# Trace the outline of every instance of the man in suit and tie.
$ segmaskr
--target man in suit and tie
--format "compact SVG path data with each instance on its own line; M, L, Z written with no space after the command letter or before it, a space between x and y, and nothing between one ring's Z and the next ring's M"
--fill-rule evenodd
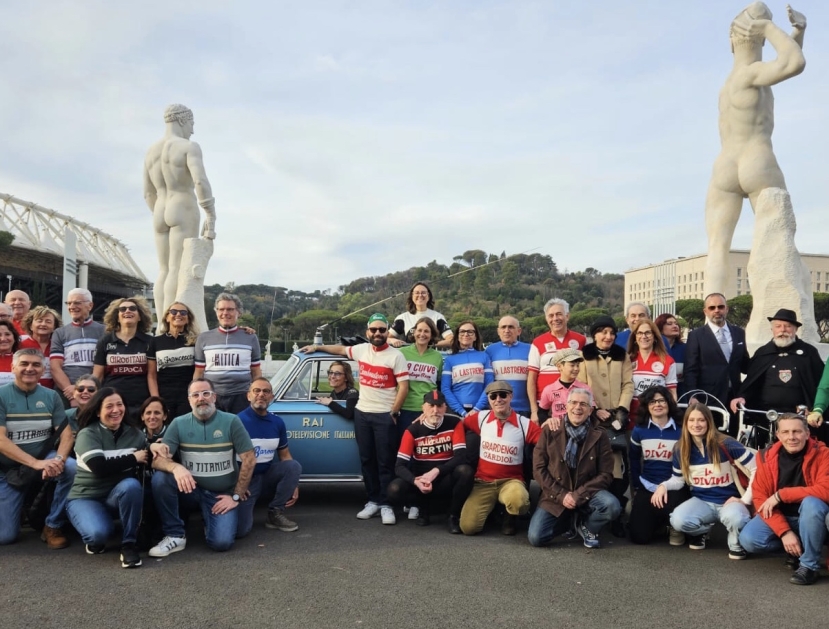
M705 298L704 303L705 324L689 333L687 341L685 361L685 382L688 391L699 389L715 397L728 407L732 399L739 395L742 374L747 372L749 359L746 346L744 329L726 322L728 307L724 294L712 293ZM729 434L735 437L738 426L737 416L732 413L729 424Z

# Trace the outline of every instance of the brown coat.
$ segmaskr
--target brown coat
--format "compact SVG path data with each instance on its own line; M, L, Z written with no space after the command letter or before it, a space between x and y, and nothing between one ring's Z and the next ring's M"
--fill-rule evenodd
M611 347L609 361L599 355L595 342L585 346L583 350L584 361L581 365L578 379L587 384L591 388L597 409L610 410L622 407L629 410L634 391L632 377L634 368L626 351L615 344Z
M557 431L550 431L549 427L544 428L534 449L533 460L533 476L542 488L538 506L558 518L565 510L562 501L568 492L574 492L578 508L584 506L599 490L608 490L613 479L613 455L608 437L605 431L590 424L586 437L579 449L576 469L571 473L564 459L565 448L568 439L563 421Z

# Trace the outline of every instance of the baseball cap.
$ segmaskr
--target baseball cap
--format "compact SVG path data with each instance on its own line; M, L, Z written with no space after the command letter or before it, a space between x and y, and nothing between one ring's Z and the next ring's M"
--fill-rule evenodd
M387 326L389 325L386 316L381 313L373 313L368 319L368 325L374 322L378 321L383 323Z
M444 396L441 392L437 390L433 390L425 394L423 398L423 403L430 404L436 406L447 404Z

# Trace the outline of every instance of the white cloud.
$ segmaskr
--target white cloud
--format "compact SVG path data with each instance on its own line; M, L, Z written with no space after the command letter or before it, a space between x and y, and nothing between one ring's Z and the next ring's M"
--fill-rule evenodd
M503 2L466 4L309 3L297 5L212 2L78 3L10 3L0 30L0 52L7 63L0 109L0 189L87 221L123 239L150 279L157 271L150 219L141 190L141 166L146 148L163 133L162 111L172 101L191 106L218 210L216 253L208 270L207 282L265 282L307 290L338 286L360 276L398 270L435 259L444 263L470 247L512 253L538 247L565 269L595 268L610 272L704 250L703 202L717 145L717 93L730 67L726 30L736 8L711 0L693 6L660 4ZM829 53L818 26L806 33L807 69L803 75L777 86L775 148L792 193L799 222L798 245L806 252L825 252L822 228L826 207L822 183L829 135L822 106L829 91L820 73ZM829 8L815 0L799 6L815 26L829 21ZM734 241L738 247L750 245L751 212L747 204Z

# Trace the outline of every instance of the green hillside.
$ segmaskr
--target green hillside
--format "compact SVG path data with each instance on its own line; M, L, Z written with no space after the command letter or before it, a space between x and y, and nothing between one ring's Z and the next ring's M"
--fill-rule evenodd
M588 325L601 313L621 317L623 310L623 274L603 274L592 267L578 272L560 271L550 256L538 254L519 254L511 256L471 250L454 257L449 265L432 261L427 265L380 276L359 278L333 291L316 291L309 293L265 285L205 285L205 298L211 326L216 324L212 307L213 299L224 290L235 292L243 301L247 312L243 321L257 329L260 338L274 340L273 350L281 349L283 339L301 344L311 339L317 326L332 322L325 334L326 341L331 341L342 335L363 334L367 315L377 310L392 318L404 310L406 294L415 281L427 281L435 295L436 309L446 316L453 328L464 319L473 318L481 329L486 343L496 340L497 319L506 314L518 317L524 330L523 339L529 339L547 329L542 313L543 304L552 297L564 298L571 304L571 326L578 329Z

